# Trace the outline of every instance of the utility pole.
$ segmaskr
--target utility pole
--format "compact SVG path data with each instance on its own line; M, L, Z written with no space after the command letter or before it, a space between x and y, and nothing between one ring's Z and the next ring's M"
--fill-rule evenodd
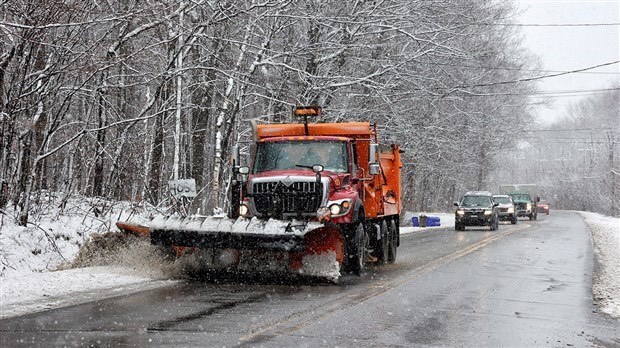
M614 163L615 147L617 142L610 133L610 147L609 156L610 168L611 190L611 212L612 216L620 216L620 201L618 197L618 187L617 183L620 176L620 171L618 172L615 171Z

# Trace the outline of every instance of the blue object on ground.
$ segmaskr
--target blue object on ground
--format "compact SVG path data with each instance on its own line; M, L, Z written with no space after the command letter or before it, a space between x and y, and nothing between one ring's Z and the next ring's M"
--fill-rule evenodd
M435 227L440 226L440 217L436 216L426 216L426 227Z
M419 221L417 216L413 216L415 217L412 217L412 226L415 227L419 227Z

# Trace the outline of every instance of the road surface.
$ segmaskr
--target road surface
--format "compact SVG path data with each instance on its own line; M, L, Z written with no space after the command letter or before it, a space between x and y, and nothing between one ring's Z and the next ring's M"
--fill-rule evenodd
M498 232L468 227L464 232L445 229L419 232L402 236L396 264L370 268L363 277L345 276L338 285L289 282L274 285L273 281L229 280L218 284L208 280L195 280L164 288L4 320L0 321L0 346L242 346L316 347L321 346L385 346L400 347L423 346L475 346L620 347L620 322L597 312L592 302L593 251L587 227L577 213L554 212L536 221L520 220L517 225L500 225Z

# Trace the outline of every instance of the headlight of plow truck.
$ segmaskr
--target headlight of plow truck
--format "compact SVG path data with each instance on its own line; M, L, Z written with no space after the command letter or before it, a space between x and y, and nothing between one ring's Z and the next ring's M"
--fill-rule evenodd
M332 217L342 216L346 215L349 211L351 207L351 202L347 199L343 199L345 200L341 200L330 202L328 203L330 213Z
M241 204L239 207L239 215L246 218L250 216L250 212L249 207L245 204Z

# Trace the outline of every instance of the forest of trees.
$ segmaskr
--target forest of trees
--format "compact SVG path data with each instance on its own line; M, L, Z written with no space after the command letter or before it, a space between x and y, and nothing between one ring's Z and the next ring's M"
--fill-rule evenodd
M521 46L516 28L510 25L515 11L510 2L482 0L388 0L384 1L262 0L234 1L196 0L103 1L87 0L0 0L0 210L10 206L19 222L26 225L31 208L43 191L142 202L154 205L167 204L166 182L175 178L195 178L200 191L194 206L204 212L225 206L229 172L227 160L230 146L238 141L246 154L252 137L250 122L278 122L290 119L291 107L298 104L320 104L326 112L326 121L368 121L376 123L385 142L398 142L404 150L404 204L406 210L446 210L465 189L491 189L493 171L503 153L520 145L514 134L533 121L529 96L534 92L533 82L514 82L531 75L534 61ZM579 116L588 104L575 109L573 129L589 120ZM598 175L603 169L587 167Z
M521 141L518 150L506 155L506 164L500 168L498 177L509 178L514 181L535 183L539 185L541 197L551 203L552 209L565 209L596 212L612 216L620 216L620 86L612 85L607 88L595 93L570 107L566 116L549 126L522 132L516 135Z

